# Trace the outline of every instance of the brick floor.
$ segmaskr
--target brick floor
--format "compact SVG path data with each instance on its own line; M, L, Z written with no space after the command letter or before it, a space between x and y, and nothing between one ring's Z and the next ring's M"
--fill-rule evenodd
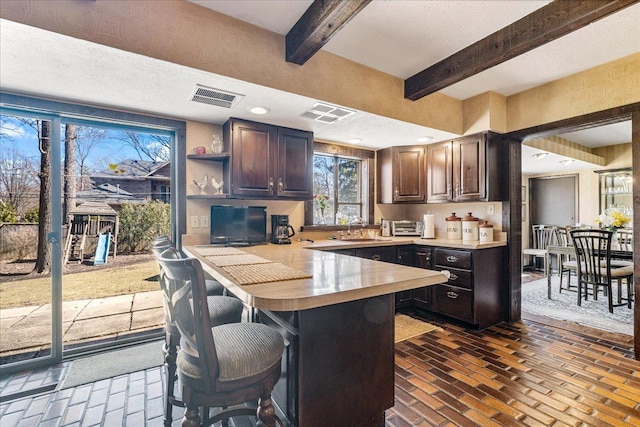
M606 333L581 326L538 318L510 324L502 324L480 331L466 329L453 323L434 318L426 318L444 329L427 333L396 344L395 405L386 412L386 427L439 426L632 426L640 426L640 362L632 359L631 337L625 335ZM0 403L0 426L162 426L163 414L162 396L164 372L160 366L64 390L57 390ZM44 384L63 377L66 369L63 364L44 371L18 374L0 381L0 387L19 387L27 383L40 381ZM175 407L173 425L179 427L183 410ZM252 424L248 418L238 420L234 427L245 427Z

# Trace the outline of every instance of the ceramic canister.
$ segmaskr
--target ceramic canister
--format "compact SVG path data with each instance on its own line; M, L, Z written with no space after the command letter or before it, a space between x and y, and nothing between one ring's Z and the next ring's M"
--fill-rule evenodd
M456 213L451 213L453 214L445 219L446 223L447 239L452 240L458 240L462 239L462 235L461 218L456 216Z
M489 224L488 222L484 222L484 223L479 225L479 238L480 242L492 242L493 240L493 225Z
M473 216L470 211L467 216L462 219L462 237L463 241L479 241L479 219Z

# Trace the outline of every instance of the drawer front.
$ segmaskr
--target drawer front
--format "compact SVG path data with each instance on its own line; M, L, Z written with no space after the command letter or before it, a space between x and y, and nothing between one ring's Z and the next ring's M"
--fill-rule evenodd
M444 269L439 266L436 269L439 271L444 270L449 271L450 277L447 283L449 285L468 289L472 290L473 286L472 273L468 270L462 270L454 268L448 268Z
M362 258L367 258L379 261L383 261L393 263L395 263L396 259L396 248L392 246L388 246L386 247L357 248L355 250L355 256Z
M430 269L432 268L432 248L423 246L417 246L415 250L414 262L414 266L419 268Z
M435 248L435 263L440 266L471 270L472 268L472 253L469 251Z
M436 285L433 290L434 296L435 308L438 313L471 323L474 323L473 302L473 291L446 285Z

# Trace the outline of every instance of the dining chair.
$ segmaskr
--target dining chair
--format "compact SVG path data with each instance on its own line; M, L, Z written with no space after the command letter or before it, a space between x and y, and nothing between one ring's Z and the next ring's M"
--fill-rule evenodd
M533 259L533 265L535 270L535 260L538 258L542 258L544 271L546 272L546 261L547 255L546 250L552 240L554 226L548 225L532 225L532 248L527 248L522 250L523 260L522 264L524 268L524 256L528 256Z
M618 239L618 247L617 249L625 251L633 251L633 229L621 229L616 232Z
M159 282L163 295L163 302L165 313L164 327L165 331L165 341L163 348L166 376L164 399L164 411L165 415L164 422L165 427L169 427L172 422L173 406L183 407L181 400L175 396L175 387L177 367L176 363L177 357L177 349L179 345L180 335L175 323L175 316L172 311L171 302L172 295L175 291L174 286L167 278L164 270L160 267ZM240 300L230 296L210 295L207 288L207 303L217 309L211 314L210 322L214 325L241 322L244 306ZM158 260L163 253L166 258L179 259L184 258L181 253L174 248L170 240L163 240L159 239L153 243L152 251Z
M564 290L576 290L577 286L572 287L571 282L571 276L576 274L577 268L577 264L574 257L570 255L562 254L558 256L558 271L560 279L559 284L559 294ZM569 232L571 230L576 228L568 225L567 227L555 227L554 230L555 245L569 248L568 247L573 246ZM563 287L563 277L566 272L567 276L567 283L566 287Z
M588 288L591 287L594 300L597 300L599 288L604 288L608 299L609 312L613 314L613 308L626 305L631 309L633 276L633 266L613 267L611 260L611 244L612 232L604 230L587 230L578 229L570 231L576 253L578 285L578 305L581 305L584 290L585 300L588 296ZM618 284L617 304L613 304L613 285L614 280ZM622 299L622 280L626 281L627 297ZM621 302L626 299L626 303Z
M176 326L180 333L180 343L177 361L178 376L182 389L182 400L186 408L181 426L208 426L220 421L227 427L229 418L241 415L255 415L259 426L275 427L276 423L284 426L276 415L271 398L271 393L280 376L284 340L278 332L267 325L248 322L226 324L217 326L211 323L211 317L217 309L208 304L204 282L204 274L200 262L194 258L174 259L166 252L157 260L168 278L176 287L170 302ZM218 408L213 416L209 417L209 408ZM258 405L246 406L248 401L257 401ZM202 407L202 418L198 409Z

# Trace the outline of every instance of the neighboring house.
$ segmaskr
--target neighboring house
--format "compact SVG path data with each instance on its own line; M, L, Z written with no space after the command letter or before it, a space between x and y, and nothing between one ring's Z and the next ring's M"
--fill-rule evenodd
M134 204L146 203L149 199L145 197L137 197L129 192L111 184L105 183L88 190L79 191L76 196L78 204L89 202L102 202L107 204L117 211L119 211L122 205L126 203L136 203Z
M116 189L116 194L120 191L135 199L152 200L160 200L166 203L170 202L170 162L160 162L128 159L116 164L110 165L109 168L94 174L90 176L93 185L95 190L101 190L107 192L113 192L113 188L109 187L102 187L105 183ZM81 198L79 194L77 198Z

